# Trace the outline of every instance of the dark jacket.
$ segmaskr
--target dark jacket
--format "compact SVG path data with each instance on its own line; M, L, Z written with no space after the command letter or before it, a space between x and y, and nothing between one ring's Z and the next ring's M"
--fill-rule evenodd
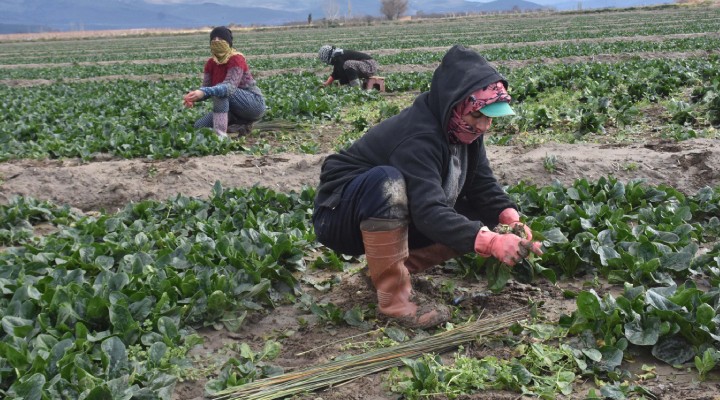
M419 231L435 242L442 243L464 253L474 252L474 241L479 230L484 224L480 221L471 221L449 206L443 186L451 158L447 129L453 107L472 93L494 82L503 81L507 85L505 79L479 54L462 46L456 45L450 49L433 75L430 91L422 93L409 108L371 128L368 132L347 149L327 157L322 167L318 192L319 205L333 208L338 204L344 187L350 180L375 166L386 165L396 167L405 178L410 218ZM466 181L460 192L460 197L479 209L487 224L496 225L499 212L508 207L517 208L497 182L489 165L482 137L468 145L468 168Z
M338 54L331 58L331 63L333 66L333 71L331 75L333 79L340 82L340 84L349 84L349 79L344 69L344 62L351 60L355 60L359 61L372 59L372 57L367 54L360 52L352 50L344 50L342 54Z

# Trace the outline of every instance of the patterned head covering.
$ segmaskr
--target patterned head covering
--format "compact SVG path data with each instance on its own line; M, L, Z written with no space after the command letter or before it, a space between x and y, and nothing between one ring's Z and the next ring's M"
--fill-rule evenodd
M492 104L501 102L507 104L511 101L511 97L506 90L502 81L499 81L489 85L485 88L479 90L473 93L467 98L459 103L453 108L448 127L451 142L469 144L481 136L485 132L478 132L461 118L480 109L481 113L483 108ZM503 115L508 115L513 113L508 104L507 108L511 110Z
M332 57L334 48L334 46L327 45L323 45L319 50L318 55L318 59L325 63L326 64L330 64L331 62Z
M213 29L210 34L210 41L217 37L224 40L228 43L231 48L233 44L233 38L231 30L224 26L220 26Z
M217 64L224 64L228 62L231 57L237 54L243 55L229 45L225 40L220 40L218 41L211 41L210 46L211 53L213 58Z

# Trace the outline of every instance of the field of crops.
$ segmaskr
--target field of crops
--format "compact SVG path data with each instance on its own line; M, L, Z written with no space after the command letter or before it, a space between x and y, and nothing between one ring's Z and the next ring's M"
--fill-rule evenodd
M720 389L720 177L720 7L666 6L640 9L464 17L355 26L235 29L235 47L244 54L267 100L269 111L251 134L220 141L210 129L194 130L192 124L210 105L184 109L181 95L200 85L202 66L208 55L208 29L189 33L156 32L64 38L61 34L0 38L0 399L220 399L243 398L351 399L420 398L716 399ZM513 270L492 260L466 254L413 279L415 288L449 303L453 310L451 324L425 332L401 329L376 315L374 294L360 274L365 260L339 255L317 243L309 218L323 156L348 146L372 126L408 107L419 92L428 90L433 71L448 48L456 42L478 50L508 78L516 116L494 120L488 148L492 168L544 246L545 254ZM254 397L236 395L243 386L270 377L413 344L482 317L494 322L513 309L524 315L507 328L484 334L451 350L398 359L397 364L339 386L319 385L317 393L304 393L308 386L273 396L270 385ZM317 48L326 43L370 53L379 61L387 92L321 86L330 71L316 59Z

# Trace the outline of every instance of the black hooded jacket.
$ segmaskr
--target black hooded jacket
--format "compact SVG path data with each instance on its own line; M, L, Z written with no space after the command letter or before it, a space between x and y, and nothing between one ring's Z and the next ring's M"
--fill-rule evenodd
M447 53L433 75L430 91L420 94L411 106L372 128L347 149L327 157L322 167L318 192L318 205L332 208L338 204L345 185L357 176L376 166L393 166L401 172L406 182L410 218L419 231L432 240L464 253L473 252L476 235L484 224L495 225L500 212L506 208L517 208L497 182L489 165L482 137L468 145L467 177L460 193L460 198L465 198L485 216L484 221L471 221L449 205L443 186L451 158L447 129L453 107L474 92L498 81L508 82L484 58L474 51L456 44Z
M332 57L331 62L333 66L333 71L331 75L333 79L339 81L339 83L344 85L349 83L350 79L347 74L344 68L344 62L354 60L361 61L373 59L367 54L358 51L350 50L344 50L342 54L338 54Z

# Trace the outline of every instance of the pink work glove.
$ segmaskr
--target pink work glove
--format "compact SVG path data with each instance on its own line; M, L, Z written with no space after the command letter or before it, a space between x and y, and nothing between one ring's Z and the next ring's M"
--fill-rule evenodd
M513 208L507 208L501 212L499 216L499 224L509 225L510 227L514 227L518 225L522 226L525 232L527 240L532 240L532 232L530 228L524 224L520 222L520 216L517 210Z
M484 257L492 256L504 263L510 266L514 266L520 260L527 257L531 251L537 255L543 255L540 248L541 243L523 239L516 235L512 234L500 234L485 229L481 229L475 239L475 251L480 255Z

